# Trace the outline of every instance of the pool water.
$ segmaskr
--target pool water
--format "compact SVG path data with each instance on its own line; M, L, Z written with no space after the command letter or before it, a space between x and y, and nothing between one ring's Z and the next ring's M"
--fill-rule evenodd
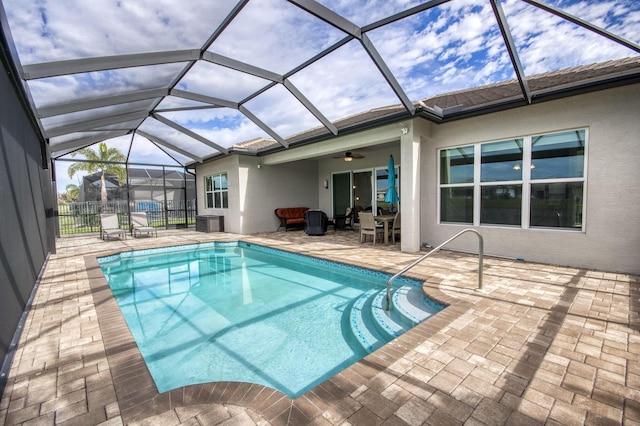
M364 357L367 353L354 337L349 325L350 307L359 296L373 288L384 289L390 275L240 242L236 243L211 243L122 253L98 260L160 393L191 384L220 381L233 381L255 383L271 387L293 397L298 396Z

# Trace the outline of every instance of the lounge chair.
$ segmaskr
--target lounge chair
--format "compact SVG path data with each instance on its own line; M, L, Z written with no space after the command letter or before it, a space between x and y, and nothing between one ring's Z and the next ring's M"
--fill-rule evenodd
M306 234L311 235L324 235L327 230L328 226L328 219L327 215L323 212L319 210L309 210L304 213L304 230Z
M371 235L373 239L373 245L375 245L376 241L379 236L383 236L384 230L377 226L372 212L359 212L360 230L360 243L363 243L367 235Z
M131 212L131 219L133 230L133 234L135 238L145 232L149 236L154 233L157 238L157 228L149 226L146 212Z
M101 237L104 241L105 237L109 240L111 236L119 236L123 238L121 239L126 239L126 231L119 226L118 215L115 213L100 213L101 229Z

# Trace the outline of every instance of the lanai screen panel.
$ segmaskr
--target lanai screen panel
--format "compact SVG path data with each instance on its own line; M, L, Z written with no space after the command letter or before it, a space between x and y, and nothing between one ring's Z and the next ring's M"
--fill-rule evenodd
M271 140L283 149L305 141L304 134L334 136L350 129L344 127L344 118L391 106L408 118L418 114L429 119L446 120L446 106L472 110L476 105L461 95L441 105L428 99L476 88L516 81L515 91L504 91L505 98L490 100L499 103L508 97L530 102L548 87L535 83L535 75L625 58L637 60L640 53L640 1L610 0L605 3L574 0L433 0L425 1L389 0L201 0L159 2L154 0L109 0L81 1L1 0L2 29L45 140L49 140L55 158L101 141L120 137L145 138L158 148L159 154L190 164L226 154L254 139ZM568 78L563 91L577 83ZM157 163L151 154L146 163ZM274 144L264 144L264 149L273 149Z

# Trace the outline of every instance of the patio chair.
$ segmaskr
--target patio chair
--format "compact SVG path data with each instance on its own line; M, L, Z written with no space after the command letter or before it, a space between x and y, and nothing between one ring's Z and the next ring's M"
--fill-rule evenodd
M367 235L371 235L373 239L373 245L375 245L378 236L383 236L384 230L377 226L372 212L359 212L360 230L360 243L363 243Z
M309 210L304 213L304 230L307 235L324 235L327 229L328 225L328 219L327 215L323 212L319 210Z
M400 212L396 212L391 229L392 243L395 244L396 240L396 235L400 236L401 232L401 219Z
M101 239L105 240L105 236L109 241L111 236L120 236L124 239L126 239L126 231L119 226L118 216L117 213L100 213L101 229Z
M133 230L134 237L136 237L145 233L149 236L154 233L157 238L157 229L153 227L149 226L146 212L131 212L131 219Z
M334 231L338 229L346 229L348 226L352 231L356 231L353 227L353 210L350 206L346 210L344 215L336 215L333 222L334 227Z

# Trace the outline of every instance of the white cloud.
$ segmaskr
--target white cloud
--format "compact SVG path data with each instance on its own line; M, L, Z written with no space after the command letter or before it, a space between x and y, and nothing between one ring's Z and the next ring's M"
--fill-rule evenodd
M79 100L89 99L101 96L107 96L147 89L164 87L168 88L170 83L175 79L184 66L183 64L167 64L123 69L60 76L28 81L28 85L35 102L38 107L54 105Z
M89 57L192 48L200 48L233 6L230 0L187 0L183 1L159 0L3 0L10 25L23 64Z
M87 57L202 47L235 4L232 0L2 0L22 64ZM429 10L375 30L368 34L409 97L415 99L513 78L514 72L490 3L485 0L453 0ZM278 73L286 73L344 37L345 33L318 19L285 0L251 0L211 47L211 51ZM628 56L638 56L633 51L519 0L503 0L502 4L522 63L527 75ZM370 109L400 102L359 42L354 40L292 76L291 80L331 121ZM168 88L187 63L123 69L33 80L27 82L36 105L43 106L158 87ZM637 43L640 39L640 2L633 0L547 0L553 5ZM205 62L197 62L177 88L239 102L269 83L265 80ZM192 110L171 115L179 122L223 146L265 135L262 130L235 110ZM247 102L247 108L283 136L320 125L282 86L277 86ZM408 0L320 0L323 4L359 25L365 25L423 2ZM211 149L148 118L143 126L201 155L212 153ZM94 113L108 114L122 107L112 107L44 120L46 125L60 125L71 119L91 118ZM152 156L144 148L139 150L141 157Z
M294 83L318 108L331 121L373 108L400 103L387 84L382 75L365 52L359 42L353 41L291 77Z
M373 32L372 38L407 92L410 98L419 99L433 95L481 84L486 84L511 77L507 53L504 49L491 7L487 2L470 1L450 2L450 3L398 22Z
M186 77L182 79L178 87L191 92L200 93L230 101L239 102L254 92L268 85L270 81L244 73L203 61L199 61L190 71Z
M289 71L345 36L346 35L285 1L277 0L252 0L225 30L209 50L282 74Z
M279 135L283 137L287 137L311 128L316 127L321 125L307 109L282 85L277 85L244 105L262 121L269 126Z
M237 110L226 108L215 108L217 109L182 112L173 112L161 114L165 117L225 148L228 148L237 143L259 137L268 137L262 130ZM198 156L207 156L213 154L214 150L201 142L195 140L189 136L171 128L156 120L147 119L140 128L153 135L161 136L167 141Z
M593 32L534 7L513 0L509 0L505 7L510 26L513 33L526 74L530 75L549 71L625 57L633 54L632 51L614 42L597 35ZM596 20L603 26L607 26L614 15L605 18L607 8L614 8L616 2L607 2L603 9L602 4L591 2L576 2L572 5L565 6L565 11L586 20ZM636 31L640 31L640 25L636 25Z
M336 12L344 16L357 25L362 26L376 22L386 17L406 10L421 3L420 1L412 0L320 0L319 2Z

